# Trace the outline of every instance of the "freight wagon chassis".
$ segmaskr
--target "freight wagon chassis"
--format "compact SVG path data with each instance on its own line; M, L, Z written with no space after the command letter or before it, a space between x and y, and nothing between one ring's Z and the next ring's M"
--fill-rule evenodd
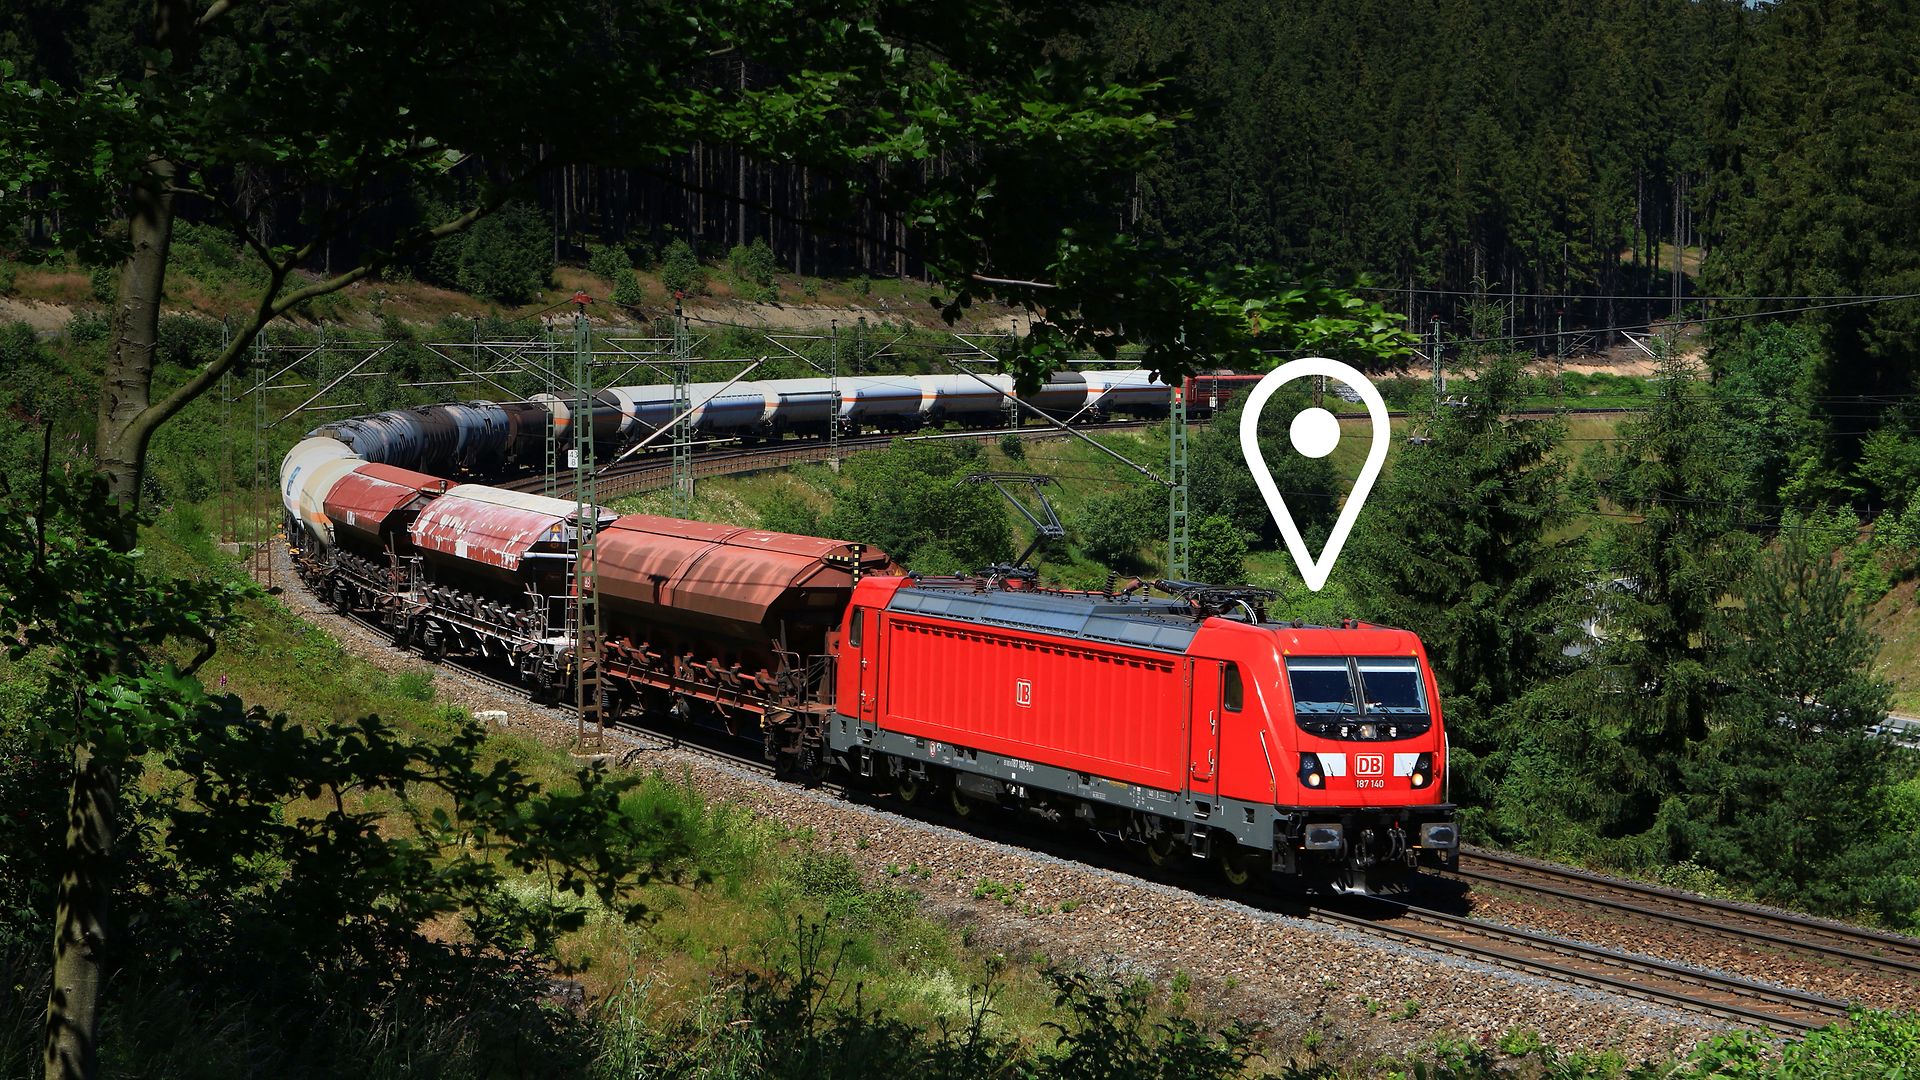
M806 691L809 673L824 666L829 658L812 658L818 663L796 663L798 656L782 653L781 671L746 673L720 663L696 661L689 655L665 657L626 641L608 641L601 671L601 686L616 689L608 716L617 717L629 703L650 697L663 702L666 714L693 723L699 711L710 712L717 723L708 725L735 737L748 737L756 730L760 735L764 757L782 778L812 784L824 779L830 763L825 736L831 706L811 701Z

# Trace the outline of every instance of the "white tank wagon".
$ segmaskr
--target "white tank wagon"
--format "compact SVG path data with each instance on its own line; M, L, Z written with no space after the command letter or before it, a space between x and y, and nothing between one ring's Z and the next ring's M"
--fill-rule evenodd
M834 389L829 379L806 378L764 381L754 384L764 395L766 407L762 422L764 432L775 439L787 433L816 437L826 435L829 425L835 421Z
M1013 391L1013 378L1005 375L937 375L919 377L923 390L922 416L927 423L952 422L968 427L992 427L1004 422L1015 407L1009 397Z
M1172 388L1154 378L1152 372L1143 369L1088 371L1083 373L1087 388L1088 418L1104 419L1110 416L1165 417L1171 405Z
M334 483L362 463L362 459L347 445L333 437L310 437L295 446L283 460L280 479L281 494L289 534L304 533L324 547L333 544L333 528L324 511L324 500Z

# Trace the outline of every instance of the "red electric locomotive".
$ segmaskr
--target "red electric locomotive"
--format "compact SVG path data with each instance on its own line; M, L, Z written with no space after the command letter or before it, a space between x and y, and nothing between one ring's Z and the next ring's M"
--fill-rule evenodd
M837 704L826 740L835 758L860 776L890 775L901 797L914 801L938 790L963 814L979 803L1044 804L1102 831L1141 842L1156 862L1183 853L1212 860L1236 884L1262 867L1367 892L1389 888L1421 861L1440 866L1456 857L1457 837L1445 784L1446 746L1438 695L1420 640L1411 632L1362 624L1323 629L1260 621L1251 605L1229 604L1243 619L1214 615L1196 598L1152 599L983 587L976 582L867 578L856 586L838 642Z

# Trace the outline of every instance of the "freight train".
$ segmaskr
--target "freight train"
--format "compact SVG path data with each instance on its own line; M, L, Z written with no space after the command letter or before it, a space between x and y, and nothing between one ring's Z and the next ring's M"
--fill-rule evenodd
M1153 862L1207 860L1235 883L1268 872L1360 891L1396 888L1416 865L1450 863L1458 840L1447 792L1447 745L1437 688L1419 638L1406 631L1358 623L1321 628L1267 619L1258 592L1186 584L1093 593L1046 590L1017 575L935 578L911 575L882 553L859 543L592 509L593 563L582 563L580 509L575 502L442 478L417 466L448 460L421 441L413 460L368 460L331 424L298 445L282 463L282 494L294 563L308 586L339 609L383 625L397 643L436 659L453 653L509 672L540 694L559 698L586 669L596 677L603 713L710 723L758 740L781 774L814 779L834 769L854 781L886 786L907 803L938 798L962 815L988 805L1018 806L1139 845ZM601 642L588 656L570 622L581 571L592 570ZM505 461L504 442L524 435L510 423L450 441L468 460Z
M661 384L607 388L595 394L590 423L575 425L574 402L542 393L523 401L451 403L390 410L325 425L316 431L348 446L360 459L433 473L498 479L543 468L551 429L556 452L564 456L572 447L576 425L591 430L597 460L605 461L671 423L687 407L690 432L699 440L733 439L749 442L825 437L834 426L843 434L907 432L938 424L974 429L1018 424L1032 415L1013 403L1016 399L1056 420L1078 423L1167 416L1172 390L1144 369L1058 373L1031 395L1015 395L1011 377L1002 375L899 375L798 379L689 384L685 403L677 409L674 387Z

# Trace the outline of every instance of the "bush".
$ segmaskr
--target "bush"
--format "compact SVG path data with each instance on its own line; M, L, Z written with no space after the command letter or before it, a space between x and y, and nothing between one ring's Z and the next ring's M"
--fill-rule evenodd
M183 220L175 222L169 252L169 271L192 279L209 288L232 286L255 290L267 283L267 270L251 252L244 250L238 236L220 227Z
M1191 531L1190 576L1195 580L1217 585L1230 585L1242 583L1246 576L1245 561L1248 551L1246 535L1233 521L1221 516L1211 516L1201 520Z
M9 264L0 263L0 296L11 294L15 286L17 268Z
M1091 557L1105 565L1129 564L1137 561L1140 549L1159 535L1159 525L1164 519L1164 508L1154 490L1144 487L1129 487L1093 498L1083 511L1075 531L1077 544Z
M518 304L530 301L549 284L553 268L553 235L547 219L537 208L523 203L509 203L465 231L446 238L433 245L417 269L422 278L437 284L457 288L499 303ZM442 220L453 215L448 207L429 203L421 212L429 220Z
M790 488L782 487L771 494L760 510L762 528L771 531L807 535L818 533L820 526L820 515L810 503Z
M999 446L1003 454L1011 461L1024 461L1026 454L1026 447L1025 440L1018 435L1010 432L1002 436L999 442Z
M225 344L225 329L220 321L196 315L171 314L162 316L158 326L157 355L162 364L185 368L197 367L217 355Z
M623 273L616 282L610 298L614 304L629 308L636 308L645 302L645 290L633 272L629 270Z
M821 521L821 529L829 536L871 544L918 570L935 573L971 570L1012 556L1012 533L998 494L989 486L963 482L977 467L980 448L972 444L896 442L884 452L859 455L847 461L832 511Z
M705 273L690 245L683 239L675 238L662 249L660 277L663 285L669 293L678 296L693 296L704 292L706 285Z
M772 302L778 300L778 290L775 284L776 264L772 250L764 238L755 238L750 245L737 245L729 252L729 268L744 298L761 302Z
M589 255L586 267L588 272L616 286L623 276L631 276L631 264L623 249L614 245L589 245Z
M69 320L64 332L69 343L76 345L83 345L107 339L111 331L110 319L102 313L89 311L77 311Z
M611 282L610 300L617 305L630 308L637 307L645 301L645 291L634 274L630 259L624 246L594 245L589 248L588 272Z
M112 303L117 296L117 268L109 266L96 266L89 269L88 273L91 295L97 300L103 303Z

